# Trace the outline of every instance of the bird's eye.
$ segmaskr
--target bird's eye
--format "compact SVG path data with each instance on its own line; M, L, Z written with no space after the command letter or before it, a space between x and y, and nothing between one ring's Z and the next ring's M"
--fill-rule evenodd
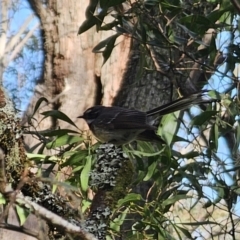
M88 116L88 118L92 119L97 118L97 117L99 114L99 110L95 109L88 109L85 113L84 115Z

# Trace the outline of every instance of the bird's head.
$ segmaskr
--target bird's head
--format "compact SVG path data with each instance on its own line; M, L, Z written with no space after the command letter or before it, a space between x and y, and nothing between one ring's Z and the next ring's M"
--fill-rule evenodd
M82 118L89 124L91 124L100 114L104 108L103 106L98 105L87 109L83 114L84 115L78 116L78 118Z

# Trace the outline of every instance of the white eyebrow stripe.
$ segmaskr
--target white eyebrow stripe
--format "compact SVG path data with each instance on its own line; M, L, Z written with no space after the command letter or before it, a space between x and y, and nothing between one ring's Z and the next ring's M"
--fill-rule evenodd
M106 123L109 124L115 119L116 119L116 118L120 113L121 112L117 112L114 116L115 117L113 117Z

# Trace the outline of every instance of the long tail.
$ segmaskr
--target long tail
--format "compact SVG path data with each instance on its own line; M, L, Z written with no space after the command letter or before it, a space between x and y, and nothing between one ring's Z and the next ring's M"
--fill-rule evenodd
M203 92L199 93L196 93L176 100L153 109L146 112L147 114L147 116L151 116L157 114L163 115L174 112L179 110L183 110L193 105L195 105L203 103L209 103L219 101L216 99L211 99L207 94L207 92Z

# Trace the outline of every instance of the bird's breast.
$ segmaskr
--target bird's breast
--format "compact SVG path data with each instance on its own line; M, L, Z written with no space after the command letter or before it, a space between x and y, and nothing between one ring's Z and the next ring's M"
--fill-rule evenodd
M92 125L91 130L94 135L100 142L107 143L112 143L118 145L120 145L128 143L136 139L139 134L145 130L143 129L111 129L99 128L95 126L93 126Z

